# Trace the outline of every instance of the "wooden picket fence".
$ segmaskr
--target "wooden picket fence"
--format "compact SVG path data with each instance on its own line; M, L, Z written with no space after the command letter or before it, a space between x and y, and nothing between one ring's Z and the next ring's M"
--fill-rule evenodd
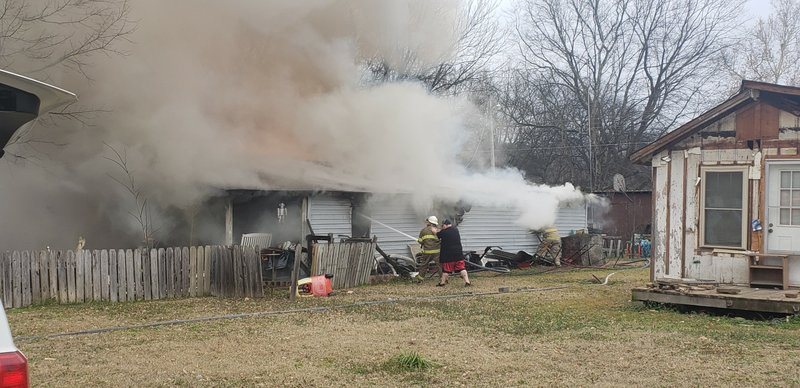
M47 302L76 303L95 301L122 302L127 301L206 296L211 295L230 297L258 297L263 295L259 257L255 247L202 246L152 249L53 251L55 250L4 252L0 258L0 290L5 307L23 307Z
M376 242L344 242L340 243L320 243L312 245L312 264L311 269L312 275L333 274L332 284L334 289L348 288L369 283L369 279L375 262L374 255L376 248Z

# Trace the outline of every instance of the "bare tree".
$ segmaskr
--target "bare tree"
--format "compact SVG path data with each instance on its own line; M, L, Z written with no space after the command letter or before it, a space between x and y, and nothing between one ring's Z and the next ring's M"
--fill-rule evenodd
M0 68L7 69L48 82L53 82L53 76L69 77L75 75L91 81L90 71L92 57L99 55L125 55L117 43L127 40L136 27L135 22L131 20L128 0L4 0L0 5ZM8 145L17 148L7 155L26 160L37 153L37 148L46 145L58 145L54 142L38 139L30 131L34 124L22 128ZM36 125L45 126L55 121L67 119L85 124L100 111L95 107L86 107L79 104L74 104L37 119Z
M442 59L440 63L432 65L425 65L418 58L413 47L404 48L403 64L399 68L393 67L383 58L369 58L366 63L373 80L380 82L404 80L412 80L421 82L432 92L442 94L453 94L463 91L468 84L476 80L489 68L492 61L501 50L503 45L503 35L496 16L499 4L499 0L467 0L459 10L455 32L456 39L448 57Z
M772 12L766 19L762 18L744 33L739 44L723 52L722 59L723 66L728 70L734 79L732 83L738 85L742 79L748 79L766 82L793 85L800 85L800 67L796 64L800 63L800 3L796 0L771 0Z
M519 153L527 147L541 159L555 159L558 168L542 177L545 182L556 183L564 177L574 176L577 183L594 189L609 185L614 173L645 177L626 160L629 154L697 112L699 98L707 89L706 83L714 74L714 60L722 50L733 43L732 36L742 0L526 0L521 5L516 23L521 63L514 71L505 102L507 114L516 131L520 132L515 142L506 146ZM539 167L526 165L528 156L514 158L519 167L531 172Z

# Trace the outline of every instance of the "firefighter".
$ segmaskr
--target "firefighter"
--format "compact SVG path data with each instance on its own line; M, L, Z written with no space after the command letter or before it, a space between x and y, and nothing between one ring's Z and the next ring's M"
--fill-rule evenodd
M539 246L535 255L556 266L561 266L561 240L556 227L550 227L544 230L544 237Z
M435 274L440 275L441 271L439 262L440 248L440 240L436 235L439 230L439 223L436 216L429 216L425 222L425 226L421 231L417 240L421 246L421 257L418 263L418 271L417 280L422 281L428 273L431 263L435 263L437 269Z

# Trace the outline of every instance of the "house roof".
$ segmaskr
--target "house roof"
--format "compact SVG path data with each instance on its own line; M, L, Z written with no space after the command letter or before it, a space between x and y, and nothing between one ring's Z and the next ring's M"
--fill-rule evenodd
M718 105L663 136L632 154L630 158L632 162L646 164L653 155L681 141L698 132L710 124L751 102L758 100L762 92L785 96L800 97L800 87L795 87L748 80L743 80L739 92Z

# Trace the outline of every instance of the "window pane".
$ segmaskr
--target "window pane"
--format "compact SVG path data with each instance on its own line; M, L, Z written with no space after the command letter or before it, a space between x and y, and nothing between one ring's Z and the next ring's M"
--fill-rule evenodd
M710 171L706 173L705 200L705 206L712 208L725 208L742 209L742 194L743 172L739 171L731 172L727 171L723 172L718 172Z
M792 190L781 190L780 193L780 206L782 206L786 207L790 206L790 191Z
M793 190L791 195L792 199L792 207L800 207L800 190Z
M787 188L791 187L791 173L786 171L782 171L784 172L781 172L781 188Z
M791 214L791 225L800 225L800 209L792 209Z
M705 214L704 236L706 244L719 246L738 247L742 246L742 210L712 210L706 209Z
M792 172L792 187L795 188L800 188L800 171L796 171Z
M779 220L780 225L790 225L790 209L782 208L780 210L780 222Z

